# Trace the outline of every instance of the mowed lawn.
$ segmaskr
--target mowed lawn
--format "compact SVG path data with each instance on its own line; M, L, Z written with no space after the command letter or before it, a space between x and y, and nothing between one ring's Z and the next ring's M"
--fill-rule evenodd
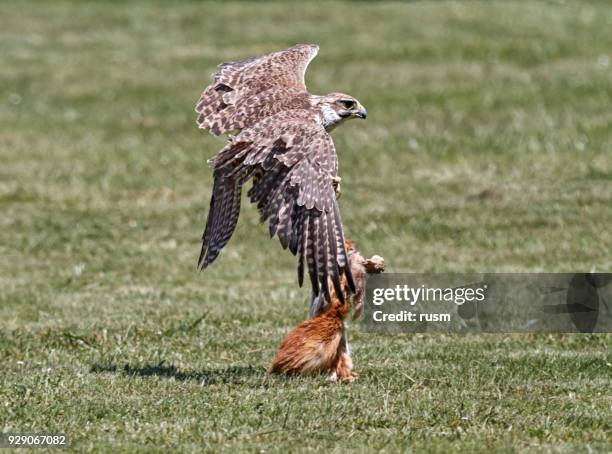
M444 2L388 3L39 2L1 2L0 8L0 432L64 432L78 451L159 450L317 451L546 452L609 452L612 448L612 335L375 335L361 332L358 322L349 327L359 381L350 385L333 385L321 377L288 379L268 376L266 370L283 335L306 316L309 289L297 287L296 260L268 238L254 207L244 205L236 234L213 268L196 273L200 237L213 181L206 162L224 143L195 127L194 104L217 64L310 41L322 46L306 77L311 93L342 91L357 97L369 110L367 122L353 121L334 131L342 180L341 208L347 232L364 253L384 255L389 271L612 271L612 9L607 2Z

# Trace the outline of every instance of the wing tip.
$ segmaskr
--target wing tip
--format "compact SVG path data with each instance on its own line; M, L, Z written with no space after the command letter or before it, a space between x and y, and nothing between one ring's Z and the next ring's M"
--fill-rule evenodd
M204 244L201 249L201 250L197 265L197 270L198 272L202 272L208 265L209 264L206 259L207 259L207 248Z

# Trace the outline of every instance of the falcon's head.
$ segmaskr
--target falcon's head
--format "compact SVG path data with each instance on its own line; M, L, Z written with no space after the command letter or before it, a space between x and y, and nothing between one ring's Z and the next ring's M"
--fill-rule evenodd
M332 93L325 96L319 96L313 97L313 106L319 109L325 129L329 131L345 120L351 118L358 118L365 119L367 116L367 110L352 96L341 93Z

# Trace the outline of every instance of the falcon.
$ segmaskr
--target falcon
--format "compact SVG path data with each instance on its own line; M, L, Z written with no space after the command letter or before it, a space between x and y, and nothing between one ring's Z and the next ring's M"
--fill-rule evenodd
M355 285L350 270L336 193L339 186L338 161L330 131L349 118L366 118L368 112L354 97L341 93L333 93L322 96L310 94L306 89L304 77L307 66L318 53L319 46L311 44L299 44L285 50L243 60L221 64L210 85L206 87L196 105L198 128L209 130L214 135L228 134L228 142L209 162L213 168L214 182L198 265L200 271L213 263L232 236L238 220L243 186L250 180L252 185L247 194L251 202L257 206L262 222L268 222L270 237L277 236L282 246L298 257L298 283L302 286L306 267L310 278L314 297L321 295L329 302L331 281L336 294L343 296L339 276L344 273L351 291L355 293Z

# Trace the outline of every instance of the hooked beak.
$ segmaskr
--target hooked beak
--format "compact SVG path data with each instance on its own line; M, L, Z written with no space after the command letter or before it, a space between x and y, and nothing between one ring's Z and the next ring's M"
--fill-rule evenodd
M362 106L360 106L360 108L355 114L355 116L362 119L366 119L367 117L367 110Z

